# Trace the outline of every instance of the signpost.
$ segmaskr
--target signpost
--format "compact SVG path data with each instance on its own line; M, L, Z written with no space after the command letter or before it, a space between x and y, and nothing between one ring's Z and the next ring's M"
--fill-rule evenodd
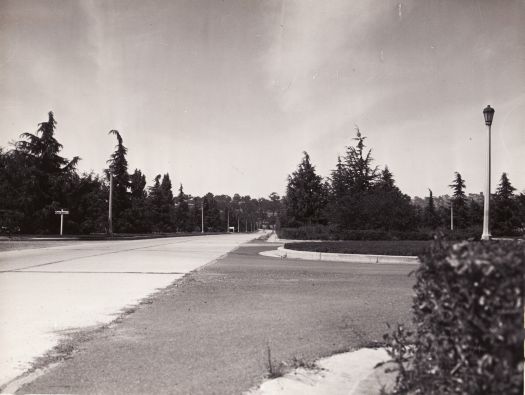
M60 236L64 235L63 234L63 221L64 215L68 215L70 211L62 209L60 210L55 211L55 215L56 214L61 216L60 229Z

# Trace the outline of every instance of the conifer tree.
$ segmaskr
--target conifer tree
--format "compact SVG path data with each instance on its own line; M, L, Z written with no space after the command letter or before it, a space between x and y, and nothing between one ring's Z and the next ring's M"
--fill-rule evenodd
M512 185L506 173L504 172L501 177L498 187L494 196L495 209L493 216L493 227L494 231L502 235L512 235L520 227L519 211L517 199L515 199L514 192L516 190Z
M23 232L37 232L48 233L52 232L55 217L54 211L67 205L67 195L66 190L71 183L71 178L75 173L75 168L80 158L75 156L71 161L59 155L63 147L55 138L56 121L51 110L48 114L48 121L40 123L35 134L29 133L24 133L19 136L23 139L15 143L16 153L11 157L20 159L25 172L24 210L27 215L23 216L27 221L22 224Z
M175 213L176 221L176 231L188 232L193 230L191 225L190 216L190 212L187 195L184 193L182 184L180 184L179 193L176 199L177 206L176 207L176 215Z
M431 228L435 228L438 224L438 217L436 212L432 190L429 187L429 194L427 206L425 208L425 224Z
M161 225L162 232L170 232L174 231L174 224L175 220L174 216L175 212L174 202L172 189L172 185L168 172L163 177L160 186L161 204L159 208Z
M131 197L129 192L130 182L130 177L128 173L128 163L126 157L127 153L127 149L123 144L123 140L121 134L116 130L111 130L108 134L116 135L117 141L117 145L115 146L115 150L108 161L109 167L106 172L108 176L113 175L113 215L114 231L119 232L130 231L130 225L122 215L125 211L131 207Z
M468 214L466 204L467 199L465 192L466 185L464 180L459 172L455 172L455 176L452 182L449 186L453 191L451 202L453 206L454 218L454 223L457 224L457 227L466 227L468 224Z
M287 215L293 221L305 224L318 223L321 219L323 210L326 204L326 198L322 179L315 171L315 167L311 164L309 154L304 151L304 157L297 170L288 177L287 193L286 197Z
M370 148L365 154L365 146L364 142L366 137L362 136L359 127L356 127L356 136L353 140L357 141L356 147L351 146L347 147L347 151L344 163L346 169L347 179L346 181L352 191L359 193L360 192L369 190L377 178L378 167L372 167L373 159L371 155L372 151Z

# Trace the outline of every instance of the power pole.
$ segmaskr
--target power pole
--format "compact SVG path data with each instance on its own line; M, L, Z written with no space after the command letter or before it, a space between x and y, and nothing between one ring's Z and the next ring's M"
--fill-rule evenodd
M110 181L109 200L109 204L108 223L108 232L111 237L113 235L112 220L112 212L113 184L113 176L111 172L110 174Z
M237 233L241 232L240 231L240 217L239 216L237 217L238 221Z

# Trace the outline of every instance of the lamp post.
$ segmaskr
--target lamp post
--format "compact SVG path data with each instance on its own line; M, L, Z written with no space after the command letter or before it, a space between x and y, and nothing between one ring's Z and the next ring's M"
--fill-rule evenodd
M494 114L495 110L488 105L483 111L486 126L488 126L488 145L486 165L486 181L484 197L484 209L483 228L483 232L481 238L483 240L490 240L491 236L489 226L490 201L491 179L491 127Z

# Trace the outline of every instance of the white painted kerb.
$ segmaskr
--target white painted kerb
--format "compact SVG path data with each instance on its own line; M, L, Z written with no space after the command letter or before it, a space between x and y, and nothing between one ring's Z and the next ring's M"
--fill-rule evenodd
M282 258L303 259L312 260L331 261L346 262L363 263L386 264L419 264L420 262L417 256L402 256L380 255L351 254L326 253L322 252L300 251L288 249L279 246L277 250L279 256Z

